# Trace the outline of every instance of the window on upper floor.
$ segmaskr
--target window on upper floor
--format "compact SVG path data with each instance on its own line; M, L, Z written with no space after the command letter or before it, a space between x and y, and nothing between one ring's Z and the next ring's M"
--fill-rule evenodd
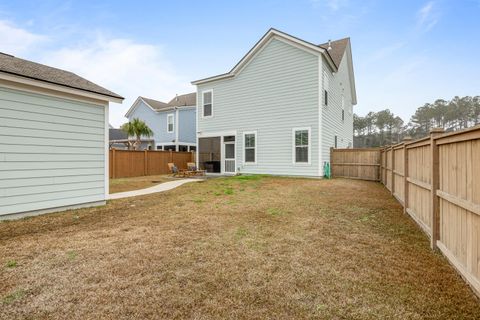
M209 91L203 91L202 96L202 106L203 112L202 114L204 118L211 117L213 116L213 91L211 90L207 90Z
M174 132L174 114L168 114L167 117L167 132L170 133Z
M328 73L325 71L323 75L323 102L324 106L328 106L329 81Z

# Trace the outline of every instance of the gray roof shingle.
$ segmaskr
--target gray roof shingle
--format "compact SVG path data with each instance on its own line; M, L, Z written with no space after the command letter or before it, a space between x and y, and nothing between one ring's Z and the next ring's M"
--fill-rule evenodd
M194 93L182 94L184 95L179 95L172 99L168 104L172 106L195 106L196 104L196 92L192 92Z
M328 50L328 43L329 42L318 45L320 47L326 50L332 59L338 69L344 54L346 48L350 40L350 38L345 38L343 39L336 40L330 42L331 46L331 50Z
M37 80L72 88L103 95L119 99L123 99L123 97L81 77L71 72L55 68L23 59L18 58L8 54L0 53L0 72L11 74Z
M156 111L163 111L170 110L175 107L188 106L196 106L196 92L180 95L179 95L174 98L168 103L163 102L156 100L144 97L139 97L142 99L151 107Z

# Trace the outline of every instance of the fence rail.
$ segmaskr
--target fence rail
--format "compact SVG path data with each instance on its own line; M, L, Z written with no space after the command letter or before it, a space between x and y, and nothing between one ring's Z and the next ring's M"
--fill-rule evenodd
M414 141L406 140L399 144L379 149L352 149L348 151L340 149L333 149L331 155L332 176L341 176L375 181L376 173L366 174L361 171L365 163L358 164L340 155L349 153L351 158L364 159L368 158L369 165L378 164L378 179L402 205L406 214L410 216L430 238L432 249L438 248L471 286L480 297L480 125L466 130L445 134L442 129L431 130L430 136ZM350 167L348 172L338 169L345 166ZM372 152L378 152L379 156L371 156Z
M165 174L169 173L168 163L174 163L180 169L187 169L187 162L195 162L195 153L193 152L156 151L144 150L145 151L123 150L110 149L109 158L109 174L110 178L120 178L141 176Z

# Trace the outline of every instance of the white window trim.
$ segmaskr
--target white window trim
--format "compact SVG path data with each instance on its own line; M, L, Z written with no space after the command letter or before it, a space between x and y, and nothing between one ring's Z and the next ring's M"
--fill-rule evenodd
M257 131L246 131L244 132L243 133L243 156L244 164L247 165L256 165L257 163L257 154L258 144L257 135ZM247 162L245 152L246 154L245 140L246 142L245 136L248 134L254 134L255 138L255 148L254 146L255 153L254 151L255 161L253 162Z
M169 133L173 133L175 130L175 115L172 113L167 115L167 132ZM172 120L172 128L174 129L170 130L169 129L169 121L170 117Z
M311 127L301 127L297 128L293 128L292 131L292 162L293 164L298 166L307 165L311 165L311 144L312 146L311 137ZM308 161L306 162L296 162L296 153L295 136L295 132L297 131L301 131L303 130L307 130L308 132Z
M203 90L202 93L201 116L201 117L205 119L212 118L214 113L213 108L214 110L214 100L213 89L208 89L210 90ZM207 116L204 115L204 94L210 92L211 94L211 115Z

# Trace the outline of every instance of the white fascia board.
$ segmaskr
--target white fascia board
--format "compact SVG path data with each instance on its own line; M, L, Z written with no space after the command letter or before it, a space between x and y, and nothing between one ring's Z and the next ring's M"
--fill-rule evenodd
M0 71L0 79L8 81L22 84L30 86L59 92L93 99L107 102L122 103L123 99L101 94L80 89L74 88L69 87L58 84L51 83L40 80L31 79L20 76L10 74L6 73Z
M264 35L257 43L237 64L230 72L216 76L190 82L191 84L196 85L202 84L218 80L229 78L236 76L267 43L273 38L283 41L289 44L313 54L322 54L328 62L332 70L336 71L337 69L331 57L327 54L325 49L322 48L310 43L274 29L272 29Z

